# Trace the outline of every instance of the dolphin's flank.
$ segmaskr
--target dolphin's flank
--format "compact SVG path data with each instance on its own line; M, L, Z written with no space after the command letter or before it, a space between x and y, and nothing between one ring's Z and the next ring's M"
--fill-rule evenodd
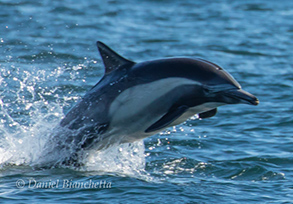
M101 42L97 42L97 46L105 66L105 73L101 80L87 93L79 103L70 110L60 123L60 126L66 129L71 135L64 139L65 141L75 145L76 150L94 148L98 149L105 148L115 143L120 143L133 142L155 134L171 126L177 125L185 121L193 115L198 114L200 118L208 118L214 116L217 111L217 107L228 104L244 104L257 105L259 102L257 98L251 94L242 90L238 82L227 72L217 65L208 61L201 59L177 58L162 59L137 63L126 59L119 55Z

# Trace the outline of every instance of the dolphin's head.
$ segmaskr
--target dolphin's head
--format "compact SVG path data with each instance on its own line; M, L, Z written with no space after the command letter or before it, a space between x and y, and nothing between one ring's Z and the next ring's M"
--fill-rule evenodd
M203 82L202 85L204 91L204 95L212 102L218 102L226 104L239 104L259 105L259 100L255 96L243 90L238 82L227 72L219 66L215 64L205 60L199 59L204 66L204 69L207 75L208 75L212 78Z

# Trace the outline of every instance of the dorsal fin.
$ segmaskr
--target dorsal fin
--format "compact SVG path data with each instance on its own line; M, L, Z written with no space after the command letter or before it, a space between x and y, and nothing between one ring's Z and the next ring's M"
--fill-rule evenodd
M118 69L123 66L125 67L126 66L130 67L134 65L136 63L124 58L118 54L106 45L103 43L99 41L97 41L97 46L103 61L105 68L105 74L107 74L113 71Z

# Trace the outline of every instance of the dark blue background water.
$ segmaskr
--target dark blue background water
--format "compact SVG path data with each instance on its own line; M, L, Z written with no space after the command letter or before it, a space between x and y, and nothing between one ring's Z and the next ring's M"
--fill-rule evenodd
M0 165L0 202L33 203L47 202L94 203L143 203L290 203L293 199L293 138L292 102L293 72L292 66L293 56L293 1L234 1L230 0L216 1L169 1L165 0L121 1L92 1L88 0L38 1L29 0L17 1L0 0ZM215 117L204 120L193 120L164 132L134 144L114 148L102 153L94 154L92 159L81 169L71 168L35 169L34 164L38 163L39 154L45 143L47 134L86 91L90 89L103 75L104 69L95 45L96 40L103 41L123 56L138 62L151 59L177 56L200 57L219 64L232 74L246 90L256 95L261 103L256 107L244 105L221 107ZM111 184L111 188L96 187L82 188L77 186L69 188L61 186L66 180L73 183L106 182ZM34 181L46 183L60 181L58 186L36 188L28 184Z

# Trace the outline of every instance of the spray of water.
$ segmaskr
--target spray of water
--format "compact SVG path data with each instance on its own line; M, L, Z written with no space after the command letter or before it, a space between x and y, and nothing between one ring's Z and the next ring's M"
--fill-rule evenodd
M52 142L52 135L56 129L61 118L64 117L63 109L77 101L79 98L74 91L65 88L70 81L75 79L78 73L73 66L72 72L62 66L50 71L34 68L29 71L22 71L18 68L11 65L7 67L0 67L1 70L0 81L0 167L11 165L43 166L45 164L57 163L60 159L61 152L54 152L54 142ZM142 141L129 144L124 144L113 146L107 149L98 151L94 150L83 152L82 167L78 167L78 170L85 171L89 171L108 172L129 175L136 175L144 172L145 164L144 143ZM77 167L67 165L66 168L75 168ZM63 76L68 74L68 78Z

